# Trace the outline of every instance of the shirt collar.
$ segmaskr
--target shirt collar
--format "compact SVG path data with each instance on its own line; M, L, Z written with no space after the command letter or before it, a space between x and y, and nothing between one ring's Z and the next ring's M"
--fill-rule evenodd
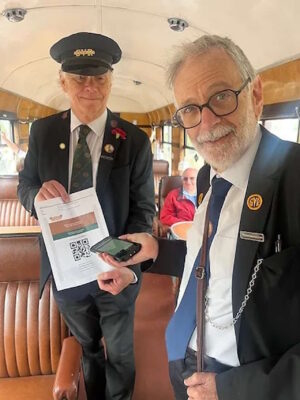
M87 124L96 135L99 136L104 132L107 116L107 109L105 109L105 110L101 116ZM70 121L71 132L72 132L81 125L83 124L77 117L71 108L71 117Z
M183 195L190 196L192 197L197 195L197 193L196 192L191 194L184 190L182 190Z
M241 158L228 168L219 175L212 167L210 173L210 183L215 175L222 177L240 189L245 189L247 185L249 177L253 162L257 152L262 135L261 130L259 125L257 125L257 133L252 144L248 148Z

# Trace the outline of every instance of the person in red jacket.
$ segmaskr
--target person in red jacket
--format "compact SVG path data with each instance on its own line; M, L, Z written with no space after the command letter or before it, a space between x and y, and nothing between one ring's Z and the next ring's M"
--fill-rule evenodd
M193 220L196 207L196 186L197 170L193 168L188 168L183 172L182 179L182 186L173 190L169 192L166 198L162 209L160 213L160 221L165 225L171 226L175 223L183 221L191 221Z

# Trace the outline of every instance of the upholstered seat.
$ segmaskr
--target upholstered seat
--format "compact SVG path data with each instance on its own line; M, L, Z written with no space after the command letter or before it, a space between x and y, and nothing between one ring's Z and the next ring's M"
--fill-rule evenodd
M164 160L155 160L154 158L153 163L153 170L154 182L155 198L156 204L158 203L159 189L159 185L160 179L164 176L168 176L169 174L169 165L168 161Z
M17 199L17 191L18 179L18 175L3 175L5 176L0 176L0 199Z
M25 209L17 199L0 199L0 226L34 226L38 225L38 221L28 213Z
M0 398L5 400L52 399L52 389L60 355L63 340L67 335L67 328L60 315L53 297L49 281L46 286L40 301L39 298L39 266L40 258L38 238L33 236L23 235L25 236L0 236L0 252L1 256L0 271Z
M4 400L24 400L28 399L49 400L53 400L52 389L55 375L44 375L42 376L20 377L18 379L14 379L13 381L9 378L0 379L0 398Z
M18 200L17 195L18 176L8 176L6 177L0 177L0 227L21 226L34 226L38 225L38 221L28 213Z

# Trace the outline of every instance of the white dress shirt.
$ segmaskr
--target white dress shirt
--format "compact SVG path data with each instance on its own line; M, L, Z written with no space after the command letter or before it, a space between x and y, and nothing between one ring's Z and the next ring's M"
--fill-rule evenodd
M87 136L87 142L91 155L92 162L93 180L93 187L96 187L96 180L98 169L99 161L101 153L104 134L105 126L107 118L107 108L104 113L99 117L95 120L88 124L84 124L89 126L91 130ZM70 121L70 130L69 159L69 171L68 192L70 191L70 187L72 172L73 159L79 136L79 126L83 124L71 110Z
M101 153L104 135L105 128L107 117L107 108L104 113L99 117L95 120L88 124L84 124L89 126L91 130L87 136L86 140L91 154L92 163L93 179L93 187L96 188L96 180L98 169L99 161ZM70 136L69 153L69 171L68 192L70 192L70 187L71 181L73 160L75 151L79 136L79 126L83 124L71 110L70 123L70 128L71 132ZM132 271L133 275L133 279L131 284L134 284L138 282L138 278L134 271Z
M207 311L210 318L216 325L225 325L231 322L233 317L232 308L232 276L240 219L250 172L261 138L261 132L259 128L254 141L243 156L231 167L219 175L228 181L232 183L221 211L217 230L210 249L210 270L211 274L207 291L208 305ZM227 365L238 366L237 345L233 326L224 330L216 329L209 322L205 322L204 353ZM211 187L196 212L193 224L187 235L187 251L183 276L178 299L179 304L185 291L194 262L202 243L205 214L211 192ZM197 334L196 328L190 340L189 347L195 350L197 349L196 340ZM210 180L217 174L211 169Z

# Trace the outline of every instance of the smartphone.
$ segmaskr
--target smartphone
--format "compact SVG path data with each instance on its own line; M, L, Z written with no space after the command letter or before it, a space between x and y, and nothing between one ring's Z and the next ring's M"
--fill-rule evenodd
M100 253L104 252L109 254L116 260L120 262L122 261L126 261L139 251L141 247L140 243L131 242L121 239L109 236L102 240L92 246L90 250L96 253Z

